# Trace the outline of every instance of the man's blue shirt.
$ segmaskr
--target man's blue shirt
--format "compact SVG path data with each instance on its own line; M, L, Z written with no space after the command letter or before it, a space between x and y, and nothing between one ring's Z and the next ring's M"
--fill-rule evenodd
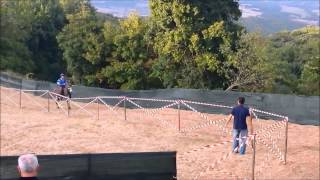
M57 85L64 88L66 85L66 80L64 79L59 78L57 81Z
M233 127L235 129L243 130L241 129L247 129L246 117L249 116L250 116L249 109L243 106L243 105L239 105L235 107L232 110L231 114L232 114L234 118L234 122Z

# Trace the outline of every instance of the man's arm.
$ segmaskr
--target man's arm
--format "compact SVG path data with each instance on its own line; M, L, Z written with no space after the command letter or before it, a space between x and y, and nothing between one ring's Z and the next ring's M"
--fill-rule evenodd
M227 121L225 125L227 127L232 118L233 118L234 114L234 108L232 108L232 110L230 114L227 119Z
M227 119L227 121L225 125L227 127L233 116L234 115L230 114Z

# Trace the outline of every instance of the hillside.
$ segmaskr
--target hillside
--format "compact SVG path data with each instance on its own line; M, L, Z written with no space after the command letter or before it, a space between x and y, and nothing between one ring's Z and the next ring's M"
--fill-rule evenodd
M319 1L308 0L306 1L295 1L297 0L289 1L263 1L245 0L241 0L240 3L240 7L242 11L242 16L241 21L249 31L260 31L264 33L264 34L268 34L285 30L289 30L288 31L296 29L309 25L319 25Z
M171 1L150 0L150 9L146 0L132 1L125 0L121 1L107 0L103 1L73 0L50 1L42 0L37 1L27 0L25 1L7 1L3 4L1 13L1 25L2 29L0 43L1 71L10 71L21 74L30 78L55 82L63 72L71 83L111 89L140 90L174 88L235 90L239 91L312 95L319 95L319 88L315 82L319 82L319 42L317 35L301 32L273 33L275 36L264 36L258 33L250 33L242 31L242 27L238 25L239 20L255 18L258 24L263 20L268 23L273 21L266 19L266 15L278 16L279 23L284 27L280 29L297 28L292 22L304 23L302 27L315 22L314 16L318 11L313 9L318 5L313 0L312 6L294 1L277 3L272 1L240 1L240 10L238 1L231 0ZM293 39L292 43L286 43L281 40ZM279 21L287 16L286 23ZM277 25L273 26L267 26L273 31ZM127 17L128 12L137 11L139 13L132 13ZM262 30L268 30L262 22ZM151 11L153 18L147 18ZM268 3L263 6L259 3Z

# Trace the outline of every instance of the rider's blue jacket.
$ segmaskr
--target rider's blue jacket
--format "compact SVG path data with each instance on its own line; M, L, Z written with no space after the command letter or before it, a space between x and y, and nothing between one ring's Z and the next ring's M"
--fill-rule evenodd
M63 88L65 88L67 83L68 82L64 79L59 78L57 81L57 85Z

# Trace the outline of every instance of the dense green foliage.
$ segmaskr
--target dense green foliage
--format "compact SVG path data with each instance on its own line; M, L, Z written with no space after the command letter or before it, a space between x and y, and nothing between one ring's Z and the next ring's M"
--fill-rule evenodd
M89 76L93 74L98 70L100 66L103 66L102 58L103 52L103 45L102 26L97 23L97 18L93 8L92 8L88 2L84 1L85 2L81 2L77 9L76 8L72 14L66 14L67 23L59 34L58 33L57 39L59 43L59 47L63 50L63 58L66 62L67 66L67 70L72 76L72 80L76 83L82 83L86 84Z
M33 74L36 79L55 81L61 71L68 74L73 83L107 88L122 89L184 88L218 89L257 92L290 93L312 95L320 95L319 84L320 79L319 50L319 27L308 27L290 32L281 32L268 37L264 37L258 33L247 33L237 22L241 15L238 2L233 0L150 0L151 17L143 18L133 11L127 18L119 19L106 14L97 13L88 0L30 0L20 1L2 0L1 5L1 25L0 48L1 70L9 70L22 74Z
M10 69L22 73L32 73L37 74L38 77L42 79L49 79L53 80L52 74L58 73L63 65L60 51L58 50L58 46L56 36L61 30L64 24L64 18L62 10L58 1L54 0L45 1L37 0L31 1L7 1L1 1L1 37L0 42L1 46L0 51L0 55L2 63L1 69Z
M269 92L290 93L304 94L315 95L320 95L319 87L320 77L320 56L320 42L319 27L308 27L301 29L290 32L282 32L274 35L270 38L266 53L270 59L270 63L273 63L276 67L273 72L275 77L274 79L273 85L269 87Z
M241 29L234 23L241 15L238 3L231 0L222 0L214 1L208 0L198 1L194 0L184 1L174 1L150 0L151 16L150 38L154 49L157 55L153 68L153 76L159 78L163 87L207 88L211 89L216 88L220 88L225 86L225 65L229 60L229 52L237 40L237 31Z

